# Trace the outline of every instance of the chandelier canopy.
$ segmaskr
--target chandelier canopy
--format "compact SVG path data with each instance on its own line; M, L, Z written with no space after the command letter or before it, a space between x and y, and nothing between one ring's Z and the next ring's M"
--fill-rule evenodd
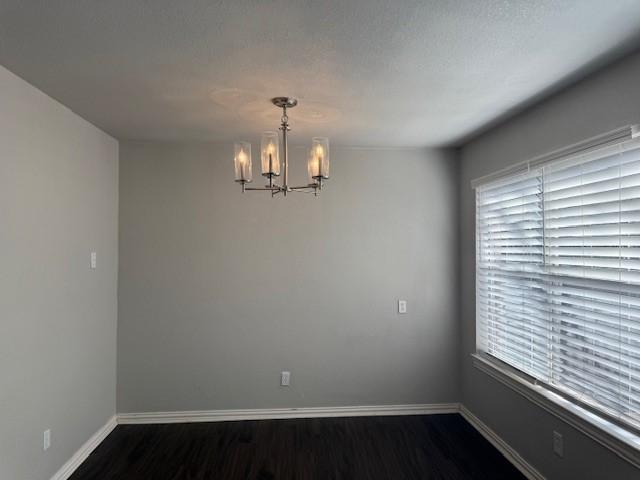
M328 179L330 163L329 154L329 139L324 137L313 137L307 160L307 168L309 179L309 184L302 186L290 186L288 182L288 134L290 130L287 109L295 107L298 103L297 99L289 97L275 97L271 101L275 106L282 109L281 123L279 129L282 133L282 150L280 146L280 135L274 131L267 131L262 134L260 149L261 170L263 175L269 182L263 187L248 187L247 184L252 182L252 168L251 143L242 141L234 144L235 181L241 184L242 192L249 191L269 191L273 197L281 192L285 197L290 192L297 192L312 193L317 196L322 189L324 181ZM276 180L281 174L280 157L283 161L282 170L282 184L277 184Z

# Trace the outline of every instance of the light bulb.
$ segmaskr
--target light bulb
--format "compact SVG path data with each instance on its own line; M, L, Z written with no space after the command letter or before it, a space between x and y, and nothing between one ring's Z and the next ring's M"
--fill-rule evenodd
M252 182L251 144L248 142L239 142L234 145L234 153L235 175L236 181L246 183Z
M242 148L240 152L238 155L238 160L240 164L244 167L246 164L247 160L247 156L243 149Z
M315 163L314 166L315 176L324 179L329 179L329 140L325 137L314 137L312 140L311 156L317 161L317 167ZM309 165L310 169L311 165Z
M279 140L277 132L263 132L261 142L261 156L262 172L263 176L277 176L280 174L279 148Z
M317 179L320 175L320 168L321 162L318 157L312 149L308 158L308 174L310 183L315 183Z

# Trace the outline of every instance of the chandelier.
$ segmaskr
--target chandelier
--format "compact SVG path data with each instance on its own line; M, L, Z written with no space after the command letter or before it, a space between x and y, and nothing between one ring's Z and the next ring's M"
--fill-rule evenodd
M250 187L246 185L252 182L252 170L251 143L242 141L234 144L235 181L241 184L242 192L249 191L266 191L271 193L272 197L280 193L285 196L290 192L296 192L311 193L317 196L322 189L324 181L329 178L329 139L324 137L313 137L307 161L309 184L302 186L289 186L288 157L288 133L290 129L288 121L287 109L295 107L298 103L297 99L289 97L275 97L271 101L275 106L282 109L281 125L279 129L282 133L282 150L279 144L279 135L275 130L262 133L260 152L262 176L269 180L265 187ZM283 166L282 184L275 183L281 173L280 154L282 154Z

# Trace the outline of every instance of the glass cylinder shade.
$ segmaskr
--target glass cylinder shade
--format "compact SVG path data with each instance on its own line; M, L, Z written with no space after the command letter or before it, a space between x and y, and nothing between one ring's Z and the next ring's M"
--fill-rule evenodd
M265 176L280 176L279 145L279 134L276 132L270 131L262 133L261 146L261 157L262 175Z
M314 137L312 140L312 144L308 161L308 170L309 176L312 182L317 181L319 179L329 179L329 173L330 162L329 155L329 140L325 137Z
M252 181L251 144L248 142L238 142L234 146L235 182L248 183Z

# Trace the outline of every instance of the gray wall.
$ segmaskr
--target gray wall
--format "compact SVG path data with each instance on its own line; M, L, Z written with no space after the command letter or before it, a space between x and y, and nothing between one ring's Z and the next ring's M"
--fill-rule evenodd
M608 450L571 428L473 367L470 355L475 349L475 216L474 193L470 186L471 180L509 165L627 124L640 123L640 54L636 54L565 90L483 135L465 146L461 151L460 202L460 242L462 305L461 319L462 337L462 384L463 402L469 408L550 479L629 479L640 477L638 470L621 460ZM552 453L552 430L557 430L564 434L565 459L560 459Z
M450 402L459 400L457 285L457 203L456 162L446 153L423 150L383 150L333 149L332 178L322 197L301 194L273 199L262 193L242 194L233 180L232 145L175 145L125 142L121 145L119 318L118 345L118 412ZM304 152L294 148L293 178L304 181ZM280 370L292 371L291 387L279 387ZM397 315L398 298L408 299L409 314Z
M0 323L0 478L8 480L43 480L51 477L75 451L115 413L116 371L118 142L0 66ZM43 452L43 431L48 428L52 430L52 447ZM90 270L90 253L94 249L98 255L98 269Z

